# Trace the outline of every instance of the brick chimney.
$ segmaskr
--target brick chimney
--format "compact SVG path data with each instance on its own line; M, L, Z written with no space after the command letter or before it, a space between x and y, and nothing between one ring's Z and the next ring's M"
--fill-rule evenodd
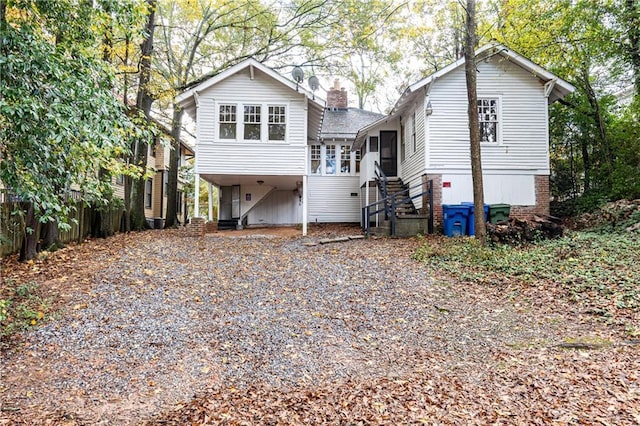
M348 98L346 88L340 87L340 83L339 79L335 79L333 86L327 93L327 108L334 109L346 109L348 106Z

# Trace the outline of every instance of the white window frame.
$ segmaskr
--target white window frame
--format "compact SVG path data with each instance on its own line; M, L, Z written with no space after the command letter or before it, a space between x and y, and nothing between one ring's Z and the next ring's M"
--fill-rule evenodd
M242 137L245 142L259 142L265 140L265 120L263 119L264 111L264 105L259 103L247 103L242 105L241 112L242 110ZM245 125L259 125L260 134L258 139L247 139L245 132ZM253 112L249 112L249 118L253 118L257 117L258 121L246 121L246 115L245 108L255 108L259 109L260 113Z
M229 141L233 141L238 140L239 135L238 116L239 105L235 103L227 102L219 102L217 110L218 115L217 118L217 135L219 140ZM221 124L230 124L234 123L236 128L235 131L235 138L222 138L220 132L220 128ZM222 122L221 118L222 114L221 109L223 107L228 107L226 106L234 107L236 111L232 113L235 115L235 122L227 121Z
M482 134L480 134L481 140L481 144L488 146L492 146L501 145L503 142L503 127L502 104L502 96L493 94L478 94L478 103L485 101L496 101L496 142L482 141ZM479 126L482 123L480 115L480 111L478 111L479 117Z
M412 149L411 155L415 154L417 150L417 146L416 121L416 111L414 111L412 115L411 134L411 151Z
M358 176L360 172L356 172L356 163L361 162L360 151L355 152L351 151L352 143L348 142L336 142L332 141L320 145L316 144L309 145L309 176ZM335 147L335 173L327 173L327 155L328 147ZM314 146L320 148L320 173L313 173L312 162L314 160L313 151ZM342 172L342 151L343 147L347 148L349 165L349 172Z
M311 144L310 147L310 152L309 175L319 176L323 174L323 168L324 170L323 164L322 145L318 144ZM313 171L313 161L315 160L319 161L318 171L316 172ZM316 152L318 157L314 157L314 148L317 148Z
M282 143L288 141L288 108L286 104L267 104L266 111L267 119L265 120L267 125L266 134L268 142ZM284 124L284 132L283 139L271 139L270 137L269 126L273 124ZM283 108L284 111L282 115L278 114L283 118L283 122L271 122L271 115L270 108Z

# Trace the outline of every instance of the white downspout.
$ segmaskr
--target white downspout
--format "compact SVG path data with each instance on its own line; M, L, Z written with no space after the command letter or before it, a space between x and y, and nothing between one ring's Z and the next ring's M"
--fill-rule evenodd
M195 145L196 155L194 163L195 163L194 184L194 218L200 217L199 210L199 180L200 180L197 166L198 160L197 150L199 139L199 132L200 128L199 117L199 96L197 92L194 92L193 95L196 111L196 143Z
M209 222L213 222L213 185L210 183L208 183L208 218Z
M306 237L308 229L308 176L306 173L303 177L302 193L303 207L302 230L302 235Z
M195 172L194 177L194 218L200 217L199 214L199 179L199 174Z

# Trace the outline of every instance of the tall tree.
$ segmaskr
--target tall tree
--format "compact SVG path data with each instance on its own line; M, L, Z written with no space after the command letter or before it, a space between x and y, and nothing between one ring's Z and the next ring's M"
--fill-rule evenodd
M481 157L480 136L477 100L476 56L475 51L477 43L476 28L476 5L475 0L467 0L466 9L465 39L464 45L465 70L468 104L468 114L470 145L471 167L473 186L474 205L475 237L484 244L486 241L486 227L484 221L484 193Z
M137 111L143 114L149 126L151 126L151 109L154 99L151 87L152 61L157 0L147 0L148 9L144 35L140 48L141 55L139 63L138 88L135 107ZM129 213L131 224L131 229L138 230L148 228L145 215L145 179L141 178L133 180L131 187L131 195L129 209ZM140 138L132 141L132 163L140 169L146 169L149 146L154 143L154 139Z
M293 60L298 61L297 53L309 47L312 34L321 31L330 15L329 0L295 0L285 6L278 2L266 3L253 0L215 3L174 0L164 0L159 3L159 24L157 28L157 53L154 57L154 75L158 77L154 86L161 104L171 111L170 125L172 138L172 145L168 170L166 227L173 227L176 222L178 163L183 111L172 100L176 92L249 57L253 57L261 61L269 61L272 66L291 65Z
M567 186L554 179L568 179L565 173L558 174L553 170L551 176L553 189L566 188L571 192L555 194L558 199L564 199L575 193L582 194L593 194L596 200L604 198L614 183L612 179L618 161L609 130L611 120L609 95L617 90L614 82L622 80L632 66L633 31L629 30L628 23L633 21L622 0L584 0L580 1L564 0L538 0L534 2L523 0L505 0L500 13L500 24L491 31L493 37L571 82L578 89L575 94L558 105L551 106L551 129L552 168L572 172L571 180L578 184ZM575 119L569 123L554 114L570 115ZM563 123L563 127L555 127L558 123Z
M62 229L69 229L68 217L74 206L70 201L71 187L76 186L81 189L77 195L82 202L103 203L111 188L98 178L98 172L102 167L111 169L113 158L126 150L128 134L134 129L112 92L112 71L90 48L95 40L93 11L88 3L76 8L66 3L55 3L56 8L48 8L44 2L5 2L7 19L11 16L9 25L2 24L0 66L0 175L0 180L30 207L27 216L41 223L57 222ZM57 21L54 16L82 16L88 18L83 26L77 27L74 32L62 32L52 23ZM36 223L28 223L30 230L25 237L25 250L21 256L23 260L35 257Z
M325 62L333 74L344 76L353 84L358 100L358 107L362 108L371 101L375 101L372 97L394 71L397 64L402 58L403 50L398 38L402 12L406 7L406 3L388 0L344 0L335 2L334 17L328 25L323 33L318 35L319 47L327 58Z

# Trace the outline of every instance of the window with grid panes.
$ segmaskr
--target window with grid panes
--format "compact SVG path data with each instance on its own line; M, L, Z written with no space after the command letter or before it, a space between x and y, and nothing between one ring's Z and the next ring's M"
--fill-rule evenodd
M359 150L355 151L355 171L356 173L360 173L361 154L361 152L362 151ZM366 144L364 146L366 149Z
M244 140L261 140L261 106L257 105L244 105Z
M286 132L286 111L285 106L268 106L268 126L269 140L278 141L284 141Z
M325 152L325 174L336 174L336 145L326 145Z
M321 174L321 145L311 145L311 154L310 158L311 162L311 174Z
M479 98L477 103L478 107L478 111L480 131L480 141L488 143L498 143L498 99L484 98Z
M416 136L416 114L414 110L412 117L412 123L411 127L412 133L411 139L412 137L411 143L412 141L412 153L415 153L417 149Z
M145 208L151 209L152 205L152 195L153 183L153 179L149 179L145 181Z
M236 105L219 105L219 139L236 139Z
M346 174L350 173L351 167L350 161L351 157L350 146L348 145L341 145L340 168L340 172L344 174Z

